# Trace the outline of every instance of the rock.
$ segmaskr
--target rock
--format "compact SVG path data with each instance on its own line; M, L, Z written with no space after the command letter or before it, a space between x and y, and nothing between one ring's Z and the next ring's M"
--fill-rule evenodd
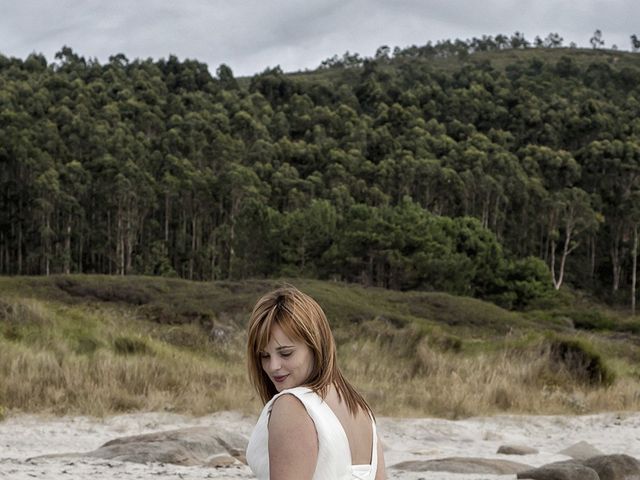
M498 448L497 453L499 454L518 455L536 454L540 452L535 448L522 445L503 445Z
M581 441L557 453L568 456L576 460L585 460L592 457L604 455L604 453L585 441Z
M126 445L121 445L103 446L92 452L85 454L85 456L126 462L143 463L157 462L188 466L195 466L203 463L204 459L200 458L178 443L170 441L161 441L163 442L137 443L133 443Z
M421 461L406 461L394 465L390 468L416 472L427 471L445 472L465 474L489 474L498 475L515 474L521 471L531 469L531 466L520 463L498 459L489 459L469 457L450 457L446 458Z
M235 458L231 456L223 454L218 454L220 455L215 455L211 457L205 462L204 466L216 468L227 467L234 465L240 464L240 462Z
M233 454L234 458L238 460L240 462L245 465L248 465L248 461L247 461L245 453L244 452L240 454Z
M640 480L640 462L636 459L628 455L620 454L616 455L604 455L590 458L582 462L586 466L594 470L598 473L600 480Z
M210 427L194 427L182 429L120 438L107 442L98 449L83 455L91 457L140 463L157 462L181 465L204 465L215 461L222 462L229 461L229 457L236 461L242 461L247 442L245 437L234 432Z
M490 441L502 441L504 438L504 436L496 432L491 431L487 431L483 436L483 440Z
M558 462L545 465L541 467L521 472L517 474L517 479L548 480L600 480L596 471L574 460Z
M628 455L601 455L582 460L572 460L548 464L536 469L522 472L517 475L517 479L550 480L640 480L640 461Z

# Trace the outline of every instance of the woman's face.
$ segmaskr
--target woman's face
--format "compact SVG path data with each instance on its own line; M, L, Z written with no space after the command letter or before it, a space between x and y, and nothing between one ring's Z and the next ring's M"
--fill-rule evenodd
M288 337L279 325L275 324L272 328L270 340L263 351L259 352L262 363L262 367L273 383L278 392L302 385L309 377L313 369L314 360L312 350L303 342L298 340L294 340Z

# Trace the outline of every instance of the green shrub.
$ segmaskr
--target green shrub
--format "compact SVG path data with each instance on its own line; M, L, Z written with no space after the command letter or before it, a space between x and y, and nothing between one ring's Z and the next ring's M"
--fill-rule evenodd
M614 330L616 327L616 323L612 318L608 317L598 310L590 309L592 310L567 310L562 312L562 315L571 318L576 329L591 330Z
M528 306L534 302L539 302L552 296L554 291L552 287L551 276L548 268L544 262L540 259L535 257L529 257L508 262L504 277L501 281L496 283L496 293L486 296L488 300L492 301L505 308L515 308L520 309Z
M625 322L617 326L617 330L630 333L637 335L640 335L640 321L633 321L629 322Z
M549 347L550 359L554 365L552 367L558 367L567 372L576 381L594 386L610 386L615 380L615 374L605 363L601 355L595 351L593 347L584 341L576 339L564 339L560 338L551 341Z

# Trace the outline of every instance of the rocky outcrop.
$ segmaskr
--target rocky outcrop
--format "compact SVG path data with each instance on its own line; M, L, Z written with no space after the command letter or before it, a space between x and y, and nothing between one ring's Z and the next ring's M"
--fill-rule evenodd
M581 441L557 453L568 456L576 460L585 460L592 457L604 455L605 454L587 442Z
M531 466L515 462L498 459L491 459L468 457L451 457L447 458L437 459L422 461L407 461L396 464L389 468L418 472L427 471L446 472L464 474L484 474L501 475L514 474L531 468Z
M521 455L536 454L540 452L535 448L522 445L503 445L498 448L497 452L498 454L515 455Z
M499 459L468 457L453 457L425 460L414 460L397 463L389 468L394 469L415 472L443 472L472 475L515 475L519 479L542 480L640 480L640 461L628 455L620 454L606 455L587 442L579 442L558 453L574 458L568 460L550 463L539 467L532 467L526 464ZM522 455L535 454L539 453L537 449L523 445L505 444L498 448L498 454Z
M218 467L243 462L247 441L245 437L234 432L210 427L195 427L119 438L108 442L97 449L82 455L90 457L140 463L158 462L180 465L204 465Z
M574 460L568 461L556 462L537 468L524 471L517 474L517 479L548 480L600 480L596 471Z
M591 458L583 462L585 466L593 469L598 473L600 480L640 480L640 462L631 456L622 454L623 455L605 455Z
M544 480L640 480L640 462L634 458L627 455L601 455L584 460L572 460L561 462L557 462L545 465L539 468L529 470L518 473L517 478L521 479Z

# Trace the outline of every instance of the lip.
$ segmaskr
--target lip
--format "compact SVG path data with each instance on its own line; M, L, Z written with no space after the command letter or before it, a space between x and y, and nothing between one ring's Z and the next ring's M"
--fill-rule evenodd
M281 383L290 375L286 374L288 375L279 376L275 376L273 377L273 381L277 383Z

